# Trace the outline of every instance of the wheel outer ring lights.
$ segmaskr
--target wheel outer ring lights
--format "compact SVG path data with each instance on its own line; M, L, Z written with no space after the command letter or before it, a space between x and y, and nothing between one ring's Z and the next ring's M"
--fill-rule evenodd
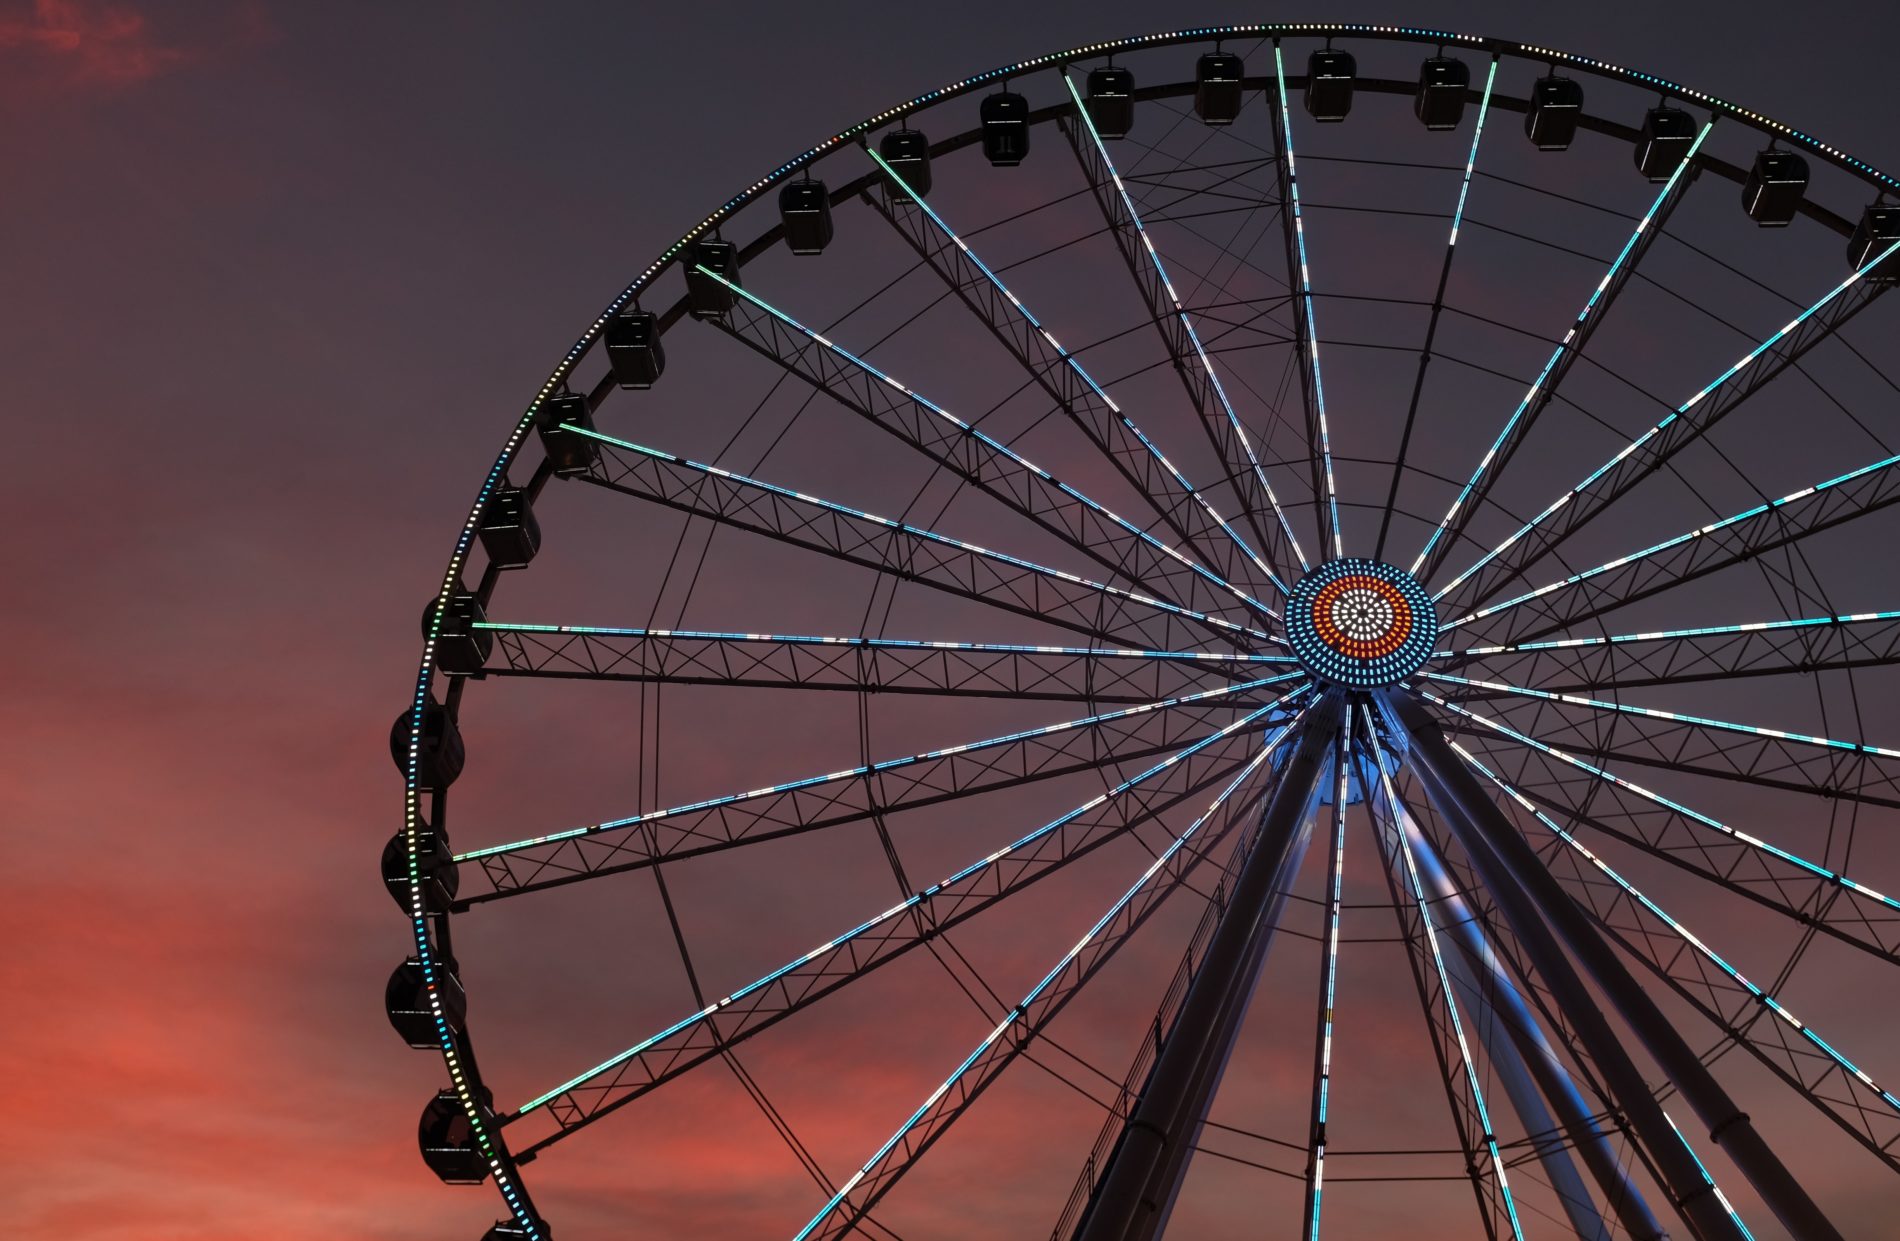
M1408 573L1388 564L1357 558L1341 558L1321 564L1294 587L1286 613L1288 636L1296 656L1309 671L1323 680L1352 688L1372 689L1397 683L1418 670L1432 654L1438 626L1435 607L1429 596Z

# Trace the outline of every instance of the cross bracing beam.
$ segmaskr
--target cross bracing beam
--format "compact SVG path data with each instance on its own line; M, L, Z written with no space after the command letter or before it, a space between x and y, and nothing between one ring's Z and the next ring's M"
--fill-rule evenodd
M1193 838L1222 811L1223 804L1258 770L1269 754L1271 746L1257 753L1202 814L1169 841L1142 875L1008 1013L925 1101L794 1237L794 1241L829 1241L855 1231L860 1219L1014 1061L1040 1032L1182 882L1206 848ZM1240 814L1224 814L1213 844L1239 823Z
M1900 900L1860 880L1652 790L1613 771L1515 729L1483 713L1426 694L1421 697L1447 710L1446 729L1468 733L1486 745L1504 738L1507 748L1522 748L1538 766L1518 773L1513 784L1547 808L1735 892L1788 918L1890 962L1900 964Z
M918 526L596 432L570 427L568 431L598 443L601 453L582 478L614 490L1013 612L1036 617L1118 645L1128 639L1158 649L1190 644L1174 640L1180 633L1210 634L1244 649L1255 643L1278 644L1269 633L1135 591L1115 587Z
M1179 549L1063 481L1001 441L757 296L702 267L698 270L731 290L732 308L711 323L897 439L1137 587L1209 613L1233 609L1260 622L1278 615L1265 603Z
M1281 582L1289 582L1309 565L1251 440L1231 402L1189 314L1173 286L1161 258L1072 81L1064 76L1075 105L1075 114L1059 119L1092 192L1199 419L1241 502L1245 519Z
M868 192L863 196L1013 358L1134 490L1145 498L1183 547L1229 582L1266 578L1283 594L1288 588L1277 572L1092 376L962 237L875 152L871 153L884 175L905 189L902 195Z
M1538 514L1438 590L1435 598L1451 597L1465 607L1481 607L1577 531L1702 436L1823 341L1827 340L1884 291L1887 285L1866 278L1877 264L1897 262L1898 243L1842 281L1806 310L1746 353L1741 359L1569 489Z
M555 1131L516 1150L523 1159L786 1017L1110 842L1126 835L1245 767L1244 750L1259 752L1258 744L1242 730L1265 719L1271 708L1263 708L1120 782L1108 778L1097 796L795 958L784 965L528 1101L500 1122L510 1127L529 1117L542 1117Z
M495 648L482 675L562 678L1030 699L1083 700L1101 704L1148 703L1219 684L1251 679L1294 663L1292 656L1239 654L1231 651L1157 651L1120 647L1076 647L840 636L796 635L484 622L475 627L495 635Z
M1541 826L1546 835L1527 832L1547 866L1608 937L1741 1047L1892 1169L1900 1169L1900 1100L1763 986L1755 982L1474 755L1454 742L1453 750Z
M690 857L952 801L1147 758L1177 750L1239 710L1254 710L1252 694L1268 694L1303 674L1288 674L1249 684L1231 686L1028 729L592 824L456 854L470 880L478 878L484 888L461 891L458 908L650 866L664 860ZM1300 691L1296 689L1278 701L1285 705ZM479 877L465 863L479 864Z

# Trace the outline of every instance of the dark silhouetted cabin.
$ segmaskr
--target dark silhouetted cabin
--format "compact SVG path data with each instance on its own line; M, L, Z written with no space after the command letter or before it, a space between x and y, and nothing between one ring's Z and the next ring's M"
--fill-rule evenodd
M1879 259L1900 240L1900 205L1875 204L1866 208L1848 246L1848 257L1853 270L1858 271ZM1880 262L1866 279L1885 284L1900 283L1900 252Z
M1240 56L1231 52L1218 51L1202 54L1197 61L1195 105L1196 115L1207 125L1227 125L1233 123L1240 112L1243 96L1244 63Z
M599 444L594 440L572 432L567 428L594 429L592 414L586 396L564 392L544 402L539 412L537 430L547 457L553 463L556 474L566 476L586 473L599 458Z
M447 788L461 772L465 761L465 750L459 729L441 703L429 698L424 706L416 760L416 781L419 788L427 790ZM394 721L391 732L391 753L398 770L406 775L409 771L412 712L405 709Z
M1798 210L1809 181L1809 169L1805 159L1792 150L1767 149L1758 152L1744 185L1742 199L1744 209L1750 218L1762 227L1785 227L1791 222Z
M1125 137L1131 131L1134 114L1134 76L1128 68L1117 66L1103 66L1091 70L1087 78L1086 104L1090 120L1099 136L1105 139L1117 139Z
M391 1025L410 1047L420 1049L440 1047L442 1038L431 996L429 981L419 958L409 957L396 967L389 979L385 990L386 1011ZM451 1035L459 1035L465 1027L466 996L453 962L437 958L433 967L435 994L440 1000L441 1017Z
M927 136L921 131L905 128L887 132L880 141L879 152L884 161L911 192L907 194L896 182L886 178L888 191L896 201L911 201L911 194L928 195L932 187L931 164Z
M487 1160L481 1150L474 1127L464 1109L460 1098L452 1089L439 1092L424 1108L419 1124L418 1141L424 1163L447 1184L477 1184L486 1179L489 1169ZM488 1124L492 1122L492 1104L484 1096L480 1103Z
M417 876L421 883L424 911L441 913L452 902L459 888L459 871L450 849L446 835L419 821L417 828ZM397 832L386 844L380 859L383 879L392 897L404 912L411 912L411 889L406 832Z
M1696 122L1688 112L1664 105L1648 109L1635 150L1635 162L1638 169L1652 184L1667 181L1681 163L1694 143L1697 132Z
M1029 151L1029 108L1027 100L1020 94L1005 90L986 96L980 105L981 139L984 155L995 167L1012 167L1020 164Z
M421 624L422 637L428 639L434 626L434 663L439 670L450 675L468 675L481 669L493 649L493 632L476 626L487 619L479 597L471 593L458 593L450 596L443 607L439 626L434 625L438 601L432 598L424 607Z
M729 286L741 286L738 251L736 243L715 239L700 239L690 244L686 257L686 276L688 287L690 312L695 318L712 319L722 316L732 307L736 297Z
M1415 114L1428 130L1438 131L1456 128L1462 119L1470 83L1469 67L1462 61L1451 57L1435 56L1423 60L1415 98Z
M651 388L664 372L665 361L658 316L648 311L634 310L615 315L606 325L603 335L608 361L616 382L621 388L642 390Z
M808 178L788 183L779 191L778 204L786 244L794 255L808 256L821 254L833 237L833 225L828 192L823 182Z
M1331 123L1345 121L1352 106L1356 76L1356 60L1351 54L1342 50L1327 48L1314 51L1309 57L1307 80L1304 92L1304 108L1315 121Z
M1583 89L1575 79L1553 75L1540 78L1534 83L1525 120L1525 133L1539 151L1564 151L1574 142L1582 114Z
M519 568L528 565L534 558L541 540L541 533L528 493L522 488L503 486L491 496L480 519L479 537L490 562L498 568Z

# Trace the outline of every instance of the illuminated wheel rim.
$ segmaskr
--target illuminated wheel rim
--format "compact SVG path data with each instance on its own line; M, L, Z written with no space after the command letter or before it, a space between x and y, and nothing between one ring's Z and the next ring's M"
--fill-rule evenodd
M995 789L956 783L995 753L1014 757L1069 730L1157 726L1170 713L1203 710L1220 729L1192 745L1111 748L1064 772L1114 771L1084 812L1121 796L1154 773L1194 770L1195 755L1246 756L1233 785L1206 777L1181 803L1205 814L1179 816L1151 843L1151 856L1258 806L1281 768L1281 750L1316 704L1335 689L1348 695L1331 767L1321 784L1332 827L1329 889L1313 903L1327 913L1314 1106L1304 1175L1309 1219L1305 1235L1318 1236L1348 808L1365 817L1384 850L1391 890L1464 1147L1456 1173L1470 1177L1492 1236L1518 1231L1506 1161L1492 1132L1479 1049L1469 1041L1440 939L1456 929L1435 921L1413 850L1441 852L1454 881L1471 882L1408 759L1391 706L1401 700L1424 708L1546 858L1563 858L1572 896L1645 957L1659 988L1722 1018L1711 1037L1725 1050L1742 1048L1845 1132L1849 1156L1900 1172L1900 1100L1874 1083L1883 1066L1849 1059L1639 890L1612 858L1658 859L1795 927L1750 977L1793 978L1816 934L1864 957L1900 963L1889 927L1900 913L1893 879L1866 879L1868 849L1853 847L1860 808L1900 806L1900 750L1866 740L1859 713L1879 668L1900 663L1900 603L1810 563L1801 539L1852 520L1864 547L1893 546L1896 537L1866 533L1898 463L1833 462L1790 483L1746 479L1761 497L1687 524L1674 509L1632 528L1642 534L1618 555L1570 563L1573 515L1627 507L1621 486L1662 470L1684 430L1737 408L1796 359L1815 378L1824 360L1813 346L1845 331L1877 283L1829 269L1741 345L1670 342L1698 359L1715 352L1701 389L1661 399L1659 421L1613 427L1617 441L1597 471L1562 493L1505 505L1491 484L1516 466L1520 438L1539 417L1556 417L1557 388L1696 176L1740 182L1748 152L1717 152L1712 120L1773 141L1838 174L1840 183L1812 189L1796 231L1850 227L1861 205L1842 193L1843 184L1900 192L1900 182L1788 126L1653 76L1538 47L1408 27L1344 24L1215 27L1086 46L981 74L890 108L769 171L667 249L594 321L559 362L503 446L465 521L446 573L432 585L423 664L393 749L405 777L405 821L386 857L385 880L403 906L413 937L416 1000L446 1071L444 1105L460 1111L454 1140L484 1178L494 1180L510 1220L492 1236L547 1238L519 1166L639 1096L628 1073L654 1072L654 1090L685 1069L655 1065L681 1038L708 1038L732 1055L755 1031L740 1014L880 933L900 914L927 925L920 911L960 884L1014 864L1025 841L1064 840L1072 829L1021 838L816 947L791 944L780 971L731 984L711 984L708 1002L552 1090L489 1102L499 1041L483 1040L486 1076L468 1026L501 1006L478 988L471 1022L445 996L460 994L457 961L449 949L455 919L482 904L616 874L622 852L592 856L630 838L652 839L650 870L747 842L736 838L688 848L662 834L688 816L740 817L762 800L797 821L772 820L774 833L832 825L795 807L811 791L900 786L904 795L836 818L863 824ZM1487 156L1531 104L1510 92L1551 70L1629 91L1600 116L1593 104L1582 131L1615 149L1617 166L1629 178L1627 145L1657 88L1693 111L1699 130L1677 164L1598 214L1618 222L1561 320L1532 332L1534 360L1487 361L1513 395L1496 412L1459 407L1458 418L1479 417L1489 452L1446 451L1457 467L1436 471L1418 461L1456 435L1439 436L1417 393L1427 385L1422 359L1403 431L1348 451L1361 410L1336 381L1329 411L1317 340L1333 358L1350 345L1326 336L1328 201L1298 206L1310 163L1292 154L1316 141L1298 70L1308 52L1337 42L1368 50L1400 43L1409 54L1465 56L1474 70L1455 139L1417 163L1446 174L1449 239L1435 241L1429 271L1451 274L1461 235L1490 223L1465 214L1509 179L1489 179ZM842 690L857 696L866 753L796 780L777 768L748 779L739 792L683 804L604 809L587 826L540 825L525 839L480 835L480 798L457 800L457 845L447 866L429 854L450 827L448 783L427 775L425 733L508 677ZM509 483L557 509L563 490L650 489L651 511L712 521L713 495L739 496L715 520L808 556L824 530L827 556L862 563L880 554L866 618L923 585L1010 613L1010 629L905 633L867 618L861 631L818 634L774 610L788 592L744 575L726 593L756 609L715 627L536 614L539 573L485 563L476 533ZM644 296L671 344L696 329L679 294L691 244L701 238L741 238L739 252L752 265L743 288L730 288L730 306L701 317L812 384L847 389L883 427L932 454L940 477L963 480L955 499L981 494L1040 527L1022 544L935 528L921 485L909 504L864 499L848 487L881 477L883 464L861 439L825 443L802 458L775 440L750 457L730 444L698 461L602 374L602 329ZM1058 249L1105 230L1123 246L1105 266L1149 300L1127 330L1159 333L1209 444L1180 449L1148 419L1151 397L1128 398L1115 378L1102 380L1120 332L1081 344L1046 305L1033 275L995 257L980 210L928 192L915 207L879 188L890 171L858 144L900 125L930 126L933 156L958 177L991 175L978 157L983 132L942 105L1007 84L1031 94L1037 159L1067 136L1089 184L1066 197L1103 213ZM1257 255L1232 262L1226 281L1195 270L1177 249L1193 216L1191 200L1206 193L1215 219L1239 196L1244 151L1220 167L1219 182L1171 198L1077 111L1085 68L1182 47L1261 40L1248 48L1247 116L1265 112L1286 264L1276 291L1222 300ZM885 339L852 324L849 330L807 327L818 321L796 282L773 270L779 226L769 204L785 183L809 173L831 177L832 206L852 228L895 226L910 248L900 256L941 301L980 320L996 338L935 352L935 374L915 358L891 364L904 381L866 361ZM1022 705L1069 699L1076 717L899 757L870 753L873 708L905 695L986 696ZM1032 429L1015 434L975 426L989 415L923 396L982 371L979 349L1002 343L1018 387L1042 388L1099 451L1053 448L1047 462ZM799 1237L880 1233L874 1207L936 1135L903 1128L856 1175L841 1177ZM1715 562L1751 577L1749 614L1688 609L1619 626L1607 613L1637 601L1662 605ZM559 477L537 453L537 423L563 392L590 392L599 428L567 433L587 437L594 464ZM1777 714L1795 695L1762 695L1757 719L1719 706L1677 705L1700 686L1795 676L1820 721ZM1288 410L1245 383L1248 326L1234 309L1264 307L1291 359L1280 385ZM1669 781L1741 781L1752 798L1792 808L1768 827L1709 813ZM1841 400L1782 419L1775 432L1800 428L1798 449L1849 441L1853 415ZM1425 119L1411 81L1362 72L1352 126L1387 105ZM644 756L660 734L670 757L716 730L681 726L643 701L637 743ZM1037 1031L1028 1015L1043 993L1006 991L995 1046L1030 1046ZM1461 309L1446 297L1335 295L1429 309L1423 359L1432 357L1442 312L1449 323ZM1173 106L1192 127L1193 80L1143 81L1140 108ZM962 1075L986 1064L980 1047L906 1124L980 1092ZM1067 1236L1089 1203L1092 1173L1113 1145L1110 1127L1083 1171L1055 1231ZM851 466L840 493L780 477L810 459ZM665 386L704 382L721 364L693 369L689 349L677 351ZM1118 469L1126 485L1112 503L1095 500L1095 479ZM903 788L905 773L928 762L951 783ZM1702 1186L1650 1184L1649 1201L1696 1197ZM812 733L798 711L736 711ZM1824 805L1824 833L1800 834L1812 805ZM827 259L798 274L823 285L836 272ZM1717 1168L1742 1211L1762 1209ZM1575 239L1522 237L1576 256ZM1720 304L1721 294L1677 295L1683 305ZM1894 251L1862 248L1857 262L1887 261ZM481 668L447 666L476 646ZM1420 340L1379 346L1418 358ZM1014 823L1006 808L973 818ZM1689 1124L1679 1140L1708 1150ZM626 538L660 539L645 522Z

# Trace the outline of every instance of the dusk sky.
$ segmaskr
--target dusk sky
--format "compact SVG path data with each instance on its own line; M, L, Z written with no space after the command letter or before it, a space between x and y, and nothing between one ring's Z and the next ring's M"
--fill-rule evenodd
M294 5L0 0L0 245L9 452L0 823L14 864L0 905L0 1198L32 1241L474 1241L502 1209L492 1188L443 1187L420 1162L415 1119L444 1069L392 1034L381 1008L388 970L408 952L407 923L380 888L377 856L402 824L388 722L412 694L421 612L473 495L540 382L589 321L654 256L738 188L855 120L978 70L1092 40L1200 23L1305 18L1391 20L1526 40L1650 70L1786 121L1887 170L1900 170L1890 3L1366 1L1286 10L1212 0L1196 8L1132 2ZM812 1184L716 1063L528 1169L560 1241L590 1238L790 1236L816 1205ZM651 884L496 917L463 946L477 1035L535 1065L500 1071L512 1105L690 1002ZM895 970L820 1024L747 1061L831 1173L850 1171L985 1029L940 972ZM632 811L640 777L583 783L608 762L634 686L495 689L496 724L471 738L470 781L484 813L457 820L457 847ZM1100 1118L1050 1077L986 1101L890 1223L905 1238L1043 1235ZM774 853L775 874L681 871L677 897L706 911L706 985L719 993L891 897L849 869L876 852ZM855 718L829 704L729 712L682 695L679 726L731 737L730 751L676 760L666 803L859 761ZM1291 1012L1278 1057L1267 1042L1236 1055L1248 1125L1299 1140L1305 1124L1315 968L1306 941L1268 970ZM600 583L664 566L640 525L588 535L545 599L523 588L507 619L639 625L639 585ZM1013 1001L1139 855L1078 871L1035 910L1008 914L973 947ZM1424 1241L1472 1236L1469 1186L1340 1188L1339 1231ZM1233 1168L1199 1184L1179 1232L1190 1237L1293 1236L1298 1184ZM1804 1172L1855 1241L1900 1232L1900 1185L1835 1135ZM1831 1013L1898 1080L1896 978L1824 952L1810 989L1831 979L1867 1003ZM778 615L742 615L747 561L707 586L740 628L823 624L829 577L764 579L781 595ZM1349 1045L1391 1097L1382 1116L1412 1111L1424 1043L1381 1027ZM985 735L990 703L956 707L941 729L904 716L871 745L877 757ZM1173 944L1129 955L1130 986L1166 977L1195 911L1173 910ZM845 1023L911 1017L870 1049L832 1037ZM1069 1023L1151 1010L1153 998L1076 1005ZM952 867L970 848L918 844L918 870ZM1024 830L1070 804L1059 792L1024 800ZM696 452L691 414L668 396L666 431ZM1569 483L1572 462L1535 474L1518 500ZM876 478L859 495L875 512L908 484ZM1568 287L1539 324L1553 331L1575 310ZM1443 1106L1405 1144L1444 1138ZM1104 1042L1100 1062L1117 1077L1127 1040ZM1796 276L1780 286L1799 295L1841 278ZM1896 851L1864 845L1900 888ZM1783 1099L1756 1117L1806 1123ZM1063 719L1074 703L1043 704L1033 718Z

